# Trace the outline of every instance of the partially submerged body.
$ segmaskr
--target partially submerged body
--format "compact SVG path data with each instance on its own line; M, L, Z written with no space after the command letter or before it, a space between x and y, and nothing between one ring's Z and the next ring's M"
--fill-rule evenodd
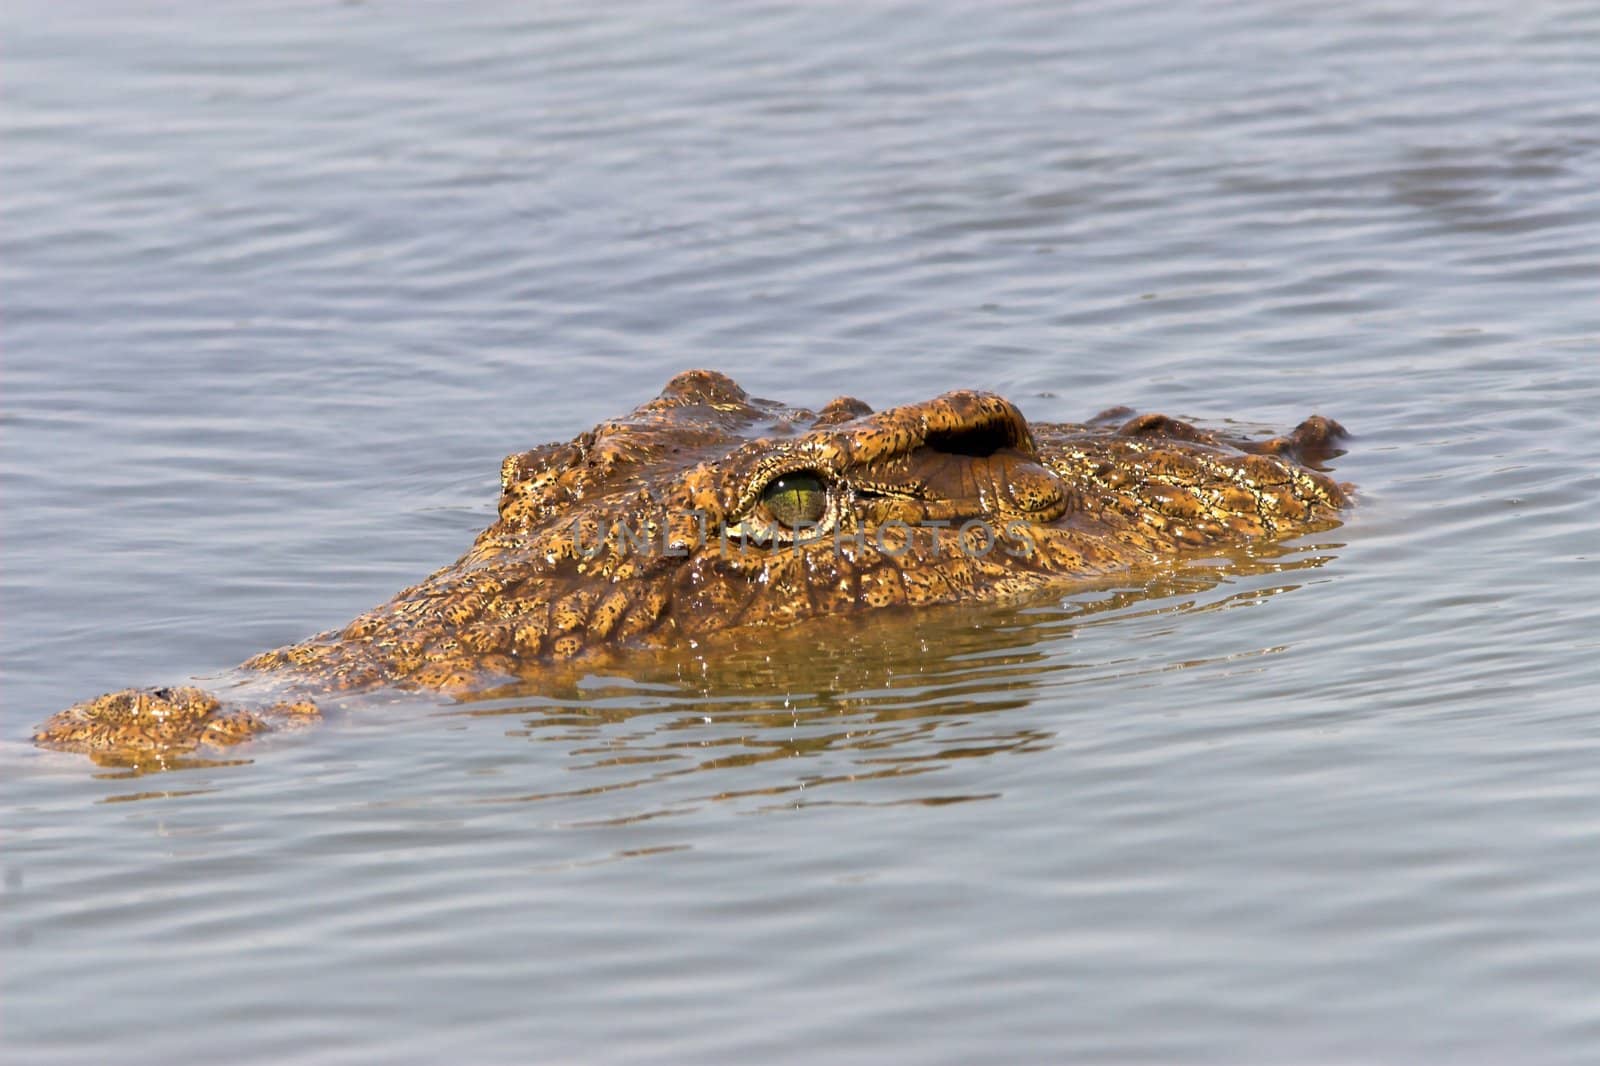
M1315 469L1343 432L1335 422L1312 417L1287 436L1255 443L1223 438L1163 416L1111 412L1088 424L1029 424L1012 404L993 394L963 391L878 413L845 396L815 412L751 398L723 374L692 370L673 379L658 398L565 444L551 444L504 460L498 518L462 558L345 626L249 659L239 670L252 681L225 700L195 687L128 689L77 704L42 724L36 742L117 762L231 745L279 724L311 721L328 696L385 687L432 689L461 694L536 675L555 661L715 639L730 628L787 626L817 616L874 609L1013 599L1043 590L1071 588L1198 551L1331 527L1348 500L1342 487Z

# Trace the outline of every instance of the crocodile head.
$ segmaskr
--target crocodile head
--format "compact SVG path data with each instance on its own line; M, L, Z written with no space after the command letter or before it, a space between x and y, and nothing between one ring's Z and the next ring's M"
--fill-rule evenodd
M1014 405L993 393L962 391L879 412L848 396L811 411L751 397L721 373L691 371L675 377L657 398L568 442L511 455L502 464L498 517L461 559L341 628L250 659L243 670L271 676L274 697L391 685L469 691L499 680L535 676L551 662L636 647L711 642L727 630L778 626L870 609L1013 599L1041 589L1066 589L1212 546L1330 526L1347 499L1339 485L1313 468L1342 432L1336 423L1313 417L1289 436L1256 443L1226 439L1169 418L1112 412L1084 425L1030 425ZM70 744L48 724L40 740L90 748L80 714Z
M1030 426L1015 406L993 394L963 391L875 413L859 400L841 396L815 411L752 398L722 374L694 370L674 378L656 399L571 441L509 456L502 465L498 518L462 559L342 629L251 661L252 668L295 667L346 687L397 681L453 690L472 688L485 675L526 676L543 662L629 645L708 639L729 628L780 625L854 610L1010 598L1046 586L1075 584L1212 543L1326 523L1345 498L1334 482L1281 456L1257 455L1160 415L1104 426ZM1303 451L1332 437L1337 426L1315 419L1291 437L1253 448Z

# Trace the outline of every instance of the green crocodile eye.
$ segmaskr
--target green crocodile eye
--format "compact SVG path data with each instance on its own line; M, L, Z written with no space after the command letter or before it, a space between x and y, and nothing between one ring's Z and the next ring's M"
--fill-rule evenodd
M761 501L772 518L781 525L789 529L818 524L827 512L828 496L826 484L816 472L803 470L791 472L774 479L762 490Z

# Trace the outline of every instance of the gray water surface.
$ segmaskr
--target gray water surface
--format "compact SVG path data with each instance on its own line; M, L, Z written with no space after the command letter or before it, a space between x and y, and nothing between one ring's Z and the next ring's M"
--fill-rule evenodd
M3 406L0 1035L7 1062L705 1062L1587 1063L1600 1057L1600 615L1594 426L1600 410L1600 11L1592 2L699 5L20 3L0 12L0 402ZM458 555L492 516L500 458L628 410L693 365L724 369L755 394L815 406L844 391L882 407L965 386L999 390L1036 420L1080 420L1117 403L1262 432L1323 412L1356 434L1335 472L1360 488L1347 525L1231 564L1013 610L957 609L777 638L769 648L489 702L390 700L239 750L236 763L131 778L27 743L33 724L74 700L130 684L179 682L344 621Z

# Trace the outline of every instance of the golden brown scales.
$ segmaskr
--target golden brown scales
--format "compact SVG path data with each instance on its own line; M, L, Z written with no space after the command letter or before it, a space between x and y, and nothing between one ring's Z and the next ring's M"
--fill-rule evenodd
M1312 417L1288 436L1257 443L1226 439L1164 416L1109 412L1089 424L1028 424L1015 406L993 394L964 391L878 413L845 396L815 412L750 397L724 374L692 370L674 378L657 398L572 440L509 456L503 463L499 516L462 558L343 627L252 658L239 667L257 696L223 701L197 688L129 689L77 704L42 724L36 742L118 763L235 744L276 725L314 719L317 696L387 686L462 693L539 673L542 664L620 649L710 641L731 627L785 626L816 616L873 608L1003 600L1076 585L1201 549L1331 527L1348 498L1341 486L1314 469L1344 432L1334 421Z

